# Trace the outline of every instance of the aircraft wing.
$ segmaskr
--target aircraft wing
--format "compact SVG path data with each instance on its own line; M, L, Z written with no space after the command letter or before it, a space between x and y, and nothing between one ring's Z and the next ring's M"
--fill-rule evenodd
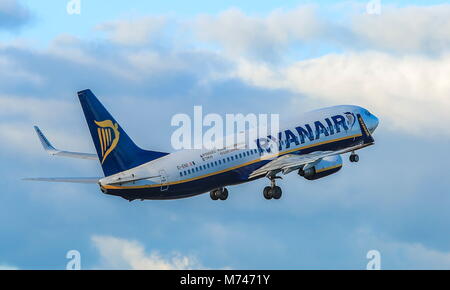
M83 159L95 160L99 160L97 154L83 153L65 151L59 150L52 146L52 145L45 136L40 129L36 126L34 126L34 128L45 151L49 154L54 156L58 156L74 158Z
M335 151L319 151L308 154L302 155L290 154L284 155L272 161L251 173L249 178L257 177L262 175L267 176L273 176L280 172L284 174L284 175L296 170L300 169L302 166L308 166L303 169L306 169L314 165L319 162L324 158L330 156L342 154L350 152L372 145L373 144L363 144Z
M361 116L358 113L357 117L360 127L362 139L361 143L354 146L339 150L333 151L318 151L303 155L287 154L277 158L251 173L248 179L261 176L274 176L280 172L287 174L302 167L305 170L313 166L319 162L324 158L330 156L342 154L354 151L374 144L374 141Z
M29 181L52 182L71 183L75 183L94 184L98 184L100 179L103 177L85 177L87 178L79 177L58 178L54 177L56 178L26 178L22 180Z

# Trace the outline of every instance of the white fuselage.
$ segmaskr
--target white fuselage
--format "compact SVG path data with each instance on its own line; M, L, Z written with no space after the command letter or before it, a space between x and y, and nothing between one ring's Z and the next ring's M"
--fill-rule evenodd
M209 191L210 187L215 188L209 183L217 182L216 188L232 184L221 184L225 182L235 184L246 181L250 173L268 162L263 162L288 153L302 154L303 151L308 152L319 150L324 146L328 147L339 143L350 142L361 136L361 131L355 118L356 114L360 114L366 123L369 130L373 132L378 124L378 120L365 109L357 106L335 106L314 111L300 115L295 121L280 127L279 133L271 137L278 142L278 152L261 147L261 143L257 140L252 140L247 148L215 149L181 150L126 171L103 178L100 182L102 187L107 190L130 189L157 189L163 194L176 185L178 192L183 192L182 186L186 186L186 192L190 191L189 186L203 188L191 182L205 180L204 192ZM224 177L228 173L233 173L232 177ZM132 179L137 181L127 182Z

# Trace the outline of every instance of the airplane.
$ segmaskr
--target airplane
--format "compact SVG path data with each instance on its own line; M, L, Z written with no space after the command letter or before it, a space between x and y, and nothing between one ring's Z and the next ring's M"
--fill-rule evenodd
M47 153L54 156L86 159L99 161L105 177L85 178L25 178L29 181L38 181L98 184L103 193L124 198L129 201L138 200L165 200L185 198L209 192L211 200L228 200L228 187L267 177L270 184L263 189L263 197L268 200L282 198L282 190L275 182L283 176L295 171L302 177L308 180L316 180L338 172L343 166L342 154L350 153L350 162L359 162L359 156L354 152L372 145L375 141L372 134L378 126L380 120L365 108L351 105L343 105L325 108L299 115L295 125L280 129L276 135L254 140L256 146L237 147L214 150L207 149L189 150L180 150L172 153L144 150L137 146L91 91L87 89L77 93L96 149L97 154L72 152L56 149L49 141L38 127L34 127L41 143Z

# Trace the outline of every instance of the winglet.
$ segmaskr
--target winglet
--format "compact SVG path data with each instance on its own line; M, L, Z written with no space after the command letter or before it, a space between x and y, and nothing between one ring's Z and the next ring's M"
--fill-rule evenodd
M357 118L360 126L361 131L364 144L373 143L375 141L367 127L361 115L359 114L357 114Z
M34 128L43 147L46 152L53 155L59 151L52 146L52 145L39 128L40 127L34 126Z

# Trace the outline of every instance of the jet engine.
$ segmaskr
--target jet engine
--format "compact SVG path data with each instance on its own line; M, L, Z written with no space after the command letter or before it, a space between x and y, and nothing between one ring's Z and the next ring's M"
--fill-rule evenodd
M334 156L324 157L321 161L316 164L312 166L306 165L303 168L299 169L298 174L308 180L315 180L330 175L339 171L342 167L343 163L342 159L340 155L336 155Z

